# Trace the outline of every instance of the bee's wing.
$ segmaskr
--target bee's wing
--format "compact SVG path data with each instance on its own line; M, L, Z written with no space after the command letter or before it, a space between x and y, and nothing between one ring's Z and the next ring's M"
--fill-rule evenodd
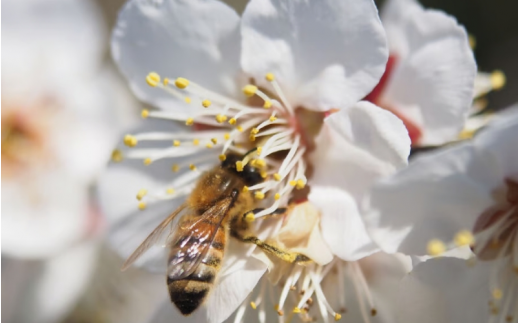
M227 214L233 202L233 197L226 197L217 202L194 221L180 230L179 236L173 239L174 243L172 246L178 250L170 261L168 267L168 277L173 280L179 280L185 278L191 274L205 257L214 241L223 220Z
M186 208L186 204L183 204L178 208L157 226L154 230L128 258L124 263L120 271L123 271L127 269L131 265L145 252L149 249L161 239L161 237L164 237L165 230L168 229L171 231L173 227L170 225L177 215ZM168 232L167 237L170 237L170 232Z

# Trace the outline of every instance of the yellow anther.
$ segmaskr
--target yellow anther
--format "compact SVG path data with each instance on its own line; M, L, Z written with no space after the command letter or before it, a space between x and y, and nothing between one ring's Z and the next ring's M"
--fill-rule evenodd
M292 186L296 186L297 182L294 180L292 180L288 183Z
M138 205L139 210L144 210L146 208L147 204L144 202L139 202Z
M168 188L166 191L167 194L171 195L175 193L175 190L172 188Z
M261 159L256 159L254 163L254 166L261 167L265 167L266 165L266 164L265 160Z
M255 220L255 216L253 212L248 212L250 213L246 214L245 219L247 222L253 222Z
M225 161L226 159L226 155L224 154L220 154L219 157L220 162L221 161Z
M255 128L252 128L251 130L251 134L255 134L255 135L259 133L259 129Z
M498 300L502 299L503 295L503 294L502 290L498 288L494 288L492 292L492 295L494 299Z
M269 119L270 122L273 122L277 120L278 119L274 116L271 116Z
M193 139L193 144L194 146L198 146L200 144L200 140L198 139Z
M143 164L146 166L150 165L152 162L151 158L146 158L143 160Z
M217 138L211 138L211 141L214 143L212 144L217 144Z
M237 120L235 118L231 118L228 122L229 124L234 125L235 125Z
M194 119L192 118L188 118L185 123L188 127L189 126L193 125L194 121Z
M256 149L257 154L260 155L262 152L262 146L258 146Z
M213 144L212 143L208 143L207 142L206 147L210 149L211 148L213 148Z
M273 173L273 177L276 181L280 181L282 177L281 176L279 173L275 173L274 175Z
M227 120L227 116L220 114L219 114L215 116L215 118L218 123L222 123L226 121Z
M239 172L243 171L243 168L244 166L242 161L237 161L236 164L236 170Z
M178 172L180 168L181 167L177 164L173 164L171 170L174 172Z
M474 237L472 233L470 231L466 230L461 230L455 235L454 240L455 244L458 246L472 245L474 241Z
M257 307L256 303L252 301L251 303L250 301L250 305L252 309L256 310L257 308Z
M247 193L245 192L249 192L249 188L246 186L244 186L242 190L242 192Z
M138 143L137 139L133 136L129 134L127 135L125 135L124 140L123 139L124 144L130 147L135 147L137 144Z
M146 76L146 81L149 86L156 87L161 80L160 76L158 73L152 72Z
M265 194L263 192L259 191L257 191L256 193L255 191L255 195L254 193L255 198L260 200L265 198Z
M149 115L149 110L145 109L144 108L141 112L142 119L143 118L147 118Z
M469 45L472 50L475 50L476 46L476 39L474 35L468 34L468 41Z
M337 313L334 314L334 319L335 321L339 321L341 318L342 317L341 314Z
M208 108L211 104L211 101L207 99L206 99L202 101L202 105L204 108Z
M430 240L427 246L427 250L429 255L434 256L438 256L445 252L446 248L444 243L441 241L437 239L434 239Z
M300 179L298 179L296 183L296 189L302 189L304 188L306 184L304 180Z
M275 80L275 77L273 73L267 73L265 77L267 81L271 82Z
M190 81L184 78L180 77L175 80L175 86L181 89L187 88L186 87L189 85Z
M230 138L230 134L229 133L225 133L224 135L224 139L227 140L231 139Z
M176 146L177 147L181 145L181 142L178 140L174 140L173 142L173 146Z
M301 313L301 309L297 307L296 306L293 310L293 314L294 313L298 314Z
M236 130L240 132L244 131L243 130L243 127L239 125L239 126L236 127Z
M279 200L281 196L280 193L276 193L274 196L274 198L275 200Z
M249 140L252 142L254 142L256 139L255 135L251 134L250 133Z
M263 170L261 172L260 170L260 175L263 179L267 178L267 171Z
M138 201L139 199L139 201L147 194L147 190L145 189L140 189L137 194L136 197Z
M116 150L113 150L111 156L111 160L114 162L121 162L123 160L123 156L122 152L118 149L114 149Z
M194 164L190 164L189 166L190 170L195 171L197 169L195 165Z
M185 97L184 101L189 104L191 103L191 98L189 97Z
M163 83L165 86L169 84L169 79L168 78L164 78L163 81Z
M501 71L497 70L492 72L490 78L491 85L494 90L496 90L500 89L504 86L506 82L506 78L504 73Z
M243 93L247 96L249 97L254 96L258 89L256 86L252 85L247 85L243 88Z
M283 310L277 310L277 312L279 316L283 316L284 314Z
M268 109L272 107L272 102L270 100L266 100L264 103L263 107L266 109Z

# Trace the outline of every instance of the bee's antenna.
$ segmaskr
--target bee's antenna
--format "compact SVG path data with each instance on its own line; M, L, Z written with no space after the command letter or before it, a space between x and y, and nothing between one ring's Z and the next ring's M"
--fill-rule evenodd
M256 151L257 150L256 146L255 148L253 148L245 153L241 158L243 159L250 154Z

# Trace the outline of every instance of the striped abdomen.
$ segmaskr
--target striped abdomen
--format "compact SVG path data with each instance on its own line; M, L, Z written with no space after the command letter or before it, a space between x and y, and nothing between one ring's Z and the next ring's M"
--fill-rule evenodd
M218 273L224 254L224 249L227 237L227 233L223 226L213 222L205 220L197 223L196 227L191 227L172 247L170 251L167 281L171 300L183 315L189 315L194 311L202 304L209 293ZM206 255L198 262L199 258L206 248L209 248ZM207 239L208 233L215 236L212 242ZM182 272L189 271L194 270L188 276L183 277Z

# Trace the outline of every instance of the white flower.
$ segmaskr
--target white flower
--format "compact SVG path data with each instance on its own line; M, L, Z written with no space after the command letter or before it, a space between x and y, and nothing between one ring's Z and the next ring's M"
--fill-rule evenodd
M505 259L498 260L497 263L482 261L475 263L469 263L465 260L442 257L431 259L418 265L414 269L402 282L399 289L397 309L400 314L399 318L402 323L422 322L426 323L443 322L516 322L518 318L517 300L518 286L517 272L513 270ZM504 286L505 290L497 289L490 289L489 282L491 278L507 282ZM496 276L493 271L500 267L501 276Z
M514 114L510 113L495 119L471 141L428 155L417 158L409 167L390 178L382 181L374 187L366 206L365 224L372 238L386 252L402 252L409 255L425 255L438 256L449 250L459 246L470 245L475 256L471 261L481 268L488 266L492 267L486 280L487 289L480 291L482 297L494 297L499 315L506 317L512 310L508 297L511 286L517 287L517 274L510 275L518 266L517 254L518 234L517 230L518 216L518 200L517 195L518 183L518 112Z
M464 126L465 121L472 103L476 70L476 65L464 28L457 24L454 18L440 11L425 9L415 0L388 0L381 11L381 17L388 39L390 56L385 73L378 85L366 99L393 112L405 122L414 146L440 145L455 139Z
M378 250L365 233L356 205L373 181L407 164L410 142L405 127L397 117L368 102L359 102L375 85L383 72L387 57L384 35L374 4L370 0L328 1L322 2L253 0L247 6L241 20L234 11L218 1L134 1L127 3L120 13L112 41L113 56L138 97L160 109L142 111L142 117L182 121L193 129L160 120L147 120L142 128L124 137L125 147L113 152L114 161L137 159L137 163L112 164L100 184L100 197L105 213L116 220L111 241L126 258L163 218L183 201L202 172L214 167L230 153L238 153L244 157L236 165L238 171L248 163L257 168L265 179L262 183L244 188L242 194L252 194L263 211L251 215L259 239L272 238L281 244L315 258L322 265L328 266L335 255L351 260L357 260ZM231 240L217 284L206 303L191 319L213 322L222 322L242 303L272 263L260 250ZM307 199L321 211L318 216L292 212L282 221L263 218L277 209ZM135 263L155 271L166 271L165 248L153 247ZM302 274L302 267L296 266L293 275ZM334 309L328 308L324 315L335 315ZM296 226L303 219L310 220L306 225ZM349 249L343 249L337 244L346 242ZM169 303L166 311L173 312ZM293 241L297 237L306 241Z

